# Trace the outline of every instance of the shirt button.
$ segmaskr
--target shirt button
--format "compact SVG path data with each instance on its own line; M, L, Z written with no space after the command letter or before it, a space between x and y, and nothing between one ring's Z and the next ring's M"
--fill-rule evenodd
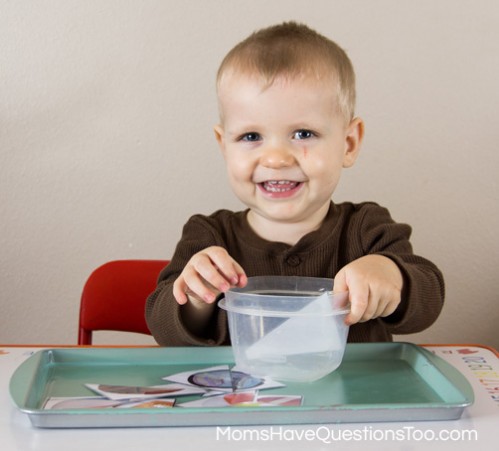
M292 255L288 257L287 257L286 261L290 266L294 267L298 266L301 262L301 258L297 255Z

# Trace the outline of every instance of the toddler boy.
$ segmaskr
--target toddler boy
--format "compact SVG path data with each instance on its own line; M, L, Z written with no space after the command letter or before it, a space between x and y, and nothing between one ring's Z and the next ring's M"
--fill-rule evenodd
M354 115L355 95L355 76L350 60L342 49L333 42L304 25L291 22L264 29L254 33L231 50L222 62L217 76L220 122L215 128L215 134L225 160L231 187L248 209L237 212L220 210L209 216L196 215L188 219L170 264L160 274L157 287L146 303L146 320L157 342L162 345L219 345L230 344L225 312L216 306L216 301L232 286L244 287L249 276L266 275L289 275L334 278L334 291L348 291L352 310L345 320L351 325L348 342L390 341L393 334L414 333L429 327L439 315L444 301L444 281L441 273L433 263L413 253L409 240L411 229L408 225L395 223L387 210L372 202L335 204L331 199L343 169L353 165L358 155L364 132L364 122Z

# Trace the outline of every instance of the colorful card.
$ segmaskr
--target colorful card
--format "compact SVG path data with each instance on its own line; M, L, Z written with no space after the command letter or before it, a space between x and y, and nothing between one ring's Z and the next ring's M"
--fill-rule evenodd
M76 409L95 409L130 408L172 408L175 403L175 399L161 398L142 400L136 400L132 401L128 400L113 400L102 397L52 397L47 399L43 407L46 410L56 410L67 409L71 410Z
M253 405L257 395L257 391L245 391L238 393L227 393L220 395L202 398L197 400L178 404L179 407L232 407Z
M260 390L283 387L285 385L266 377L253 376L235 367L231 369L228 365L221 365L178 373L161 378L172 382L168 384L145 386L136 386L88 383L83 385L100 396L70 397L53 397L46 400L43 409L98 409L121 408L171 408L175 406L177 397L189 395L200 395L199 399L183 403L178 405L182 407L227 407L262 406L300 406L302 402L302 397L293 395L276 395L272 394L260 395Z
M42 409L50 410L71 409L69 410L78 409L92 409L113 408L120 404L120 401L111 400L103 397L91 396L93 397L52 397L47 399Z
M148 386L132 386L101 384L85 384L86 387L99 394L109 399L116 400L121 400L132 399L136 400L153 398L168 397L174 397L197 394L202 394L206 391L200 388L178 384L171 384Z
M264 395L260 396L257 391L242 391L244 392L232 393L228 393L221 395L210 397L178 404L179 407L252 407L295 406L300 406L302 403L302 396L294 395Z
M258 390L283 387L283 384L266 377L256 377L235 369L230 369L228 365L223 365L198 370L179 373L165 377L163 379L191 386L202 388L208 391L213 391L221 393L245 391L258 389Z

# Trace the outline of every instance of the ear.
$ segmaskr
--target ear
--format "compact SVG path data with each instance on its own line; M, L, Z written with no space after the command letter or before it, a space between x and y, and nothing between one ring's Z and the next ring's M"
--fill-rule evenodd
M359 118L354 118L347 127L345 139L345 152L343 162L343 167L346 168L353 166L358 156L364 135L364 122Z
M225 154L225 146L224 131L223 126L219 124L214 127L214 129L215 137L223 154Z

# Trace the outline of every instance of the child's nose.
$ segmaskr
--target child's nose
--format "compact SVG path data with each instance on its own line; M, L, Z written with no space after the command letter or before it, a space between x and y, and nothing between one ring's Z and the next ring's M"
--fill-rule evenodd
M284 146L276 146L264 150L264 151L260 159L260 164L263 166L275 169L277 168L288 167L293 165L295 160L293 155L291 151Z

